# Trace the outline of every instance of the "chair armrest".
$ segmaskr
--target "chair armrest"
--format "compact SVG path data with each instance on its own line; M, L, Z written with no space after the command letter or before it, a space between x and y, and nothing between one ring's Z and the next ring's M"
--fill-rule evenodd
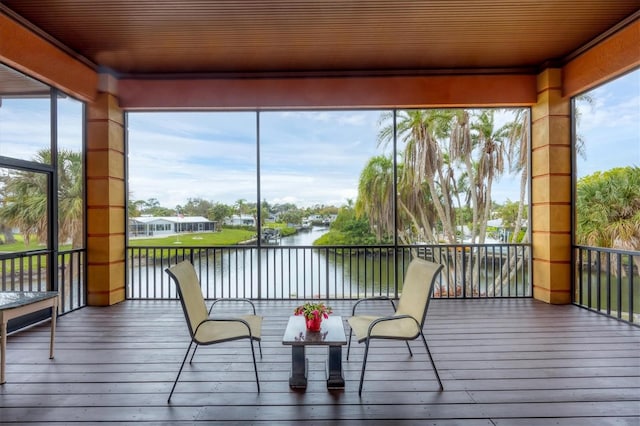
M254 316L256 313L256 311L254 303L249 299L245 298L223 298L221 299L215 299L209 309L209 315L210 315L212 311L214 306L219 302L245 302L250 304L252 308Z
M254 339L253 338L250 325L247 321L241 318L220 317L218 318L209 318L205 320L202 321L196 328L194 332L194 336L201 325L207 322L238 322L244 324L248 331L250 338Z
M419 323L414 317L404 314L406 315L398 315L390 316L379 318L371 322L371 323L368 328L367 334L367 338L370 338L372 330L376 324L383 322L409 318L413 320L416 324L419 328L420 327Z
M357 300L353 306L352 312L352 316L356 315L355 314L356 308L360 303L365 302L373 301L388 300L391 304L395 313L396 308L395 304L392 299L386 296L377 296L373 297L365 298Z

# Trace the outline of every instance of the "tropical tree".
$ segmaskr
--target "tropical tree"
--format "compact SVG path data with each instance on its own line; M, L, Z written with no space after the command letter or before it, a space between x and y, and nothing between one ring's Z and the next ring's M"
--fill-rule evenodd
M249 214L251 211L251 205L247 203L247 199L239 199L234 203L234 207L235 213L240 215Z
M578 244L632 250L640 250L640 184L640 167L627 166L596 173L580 179L577 184L577 198L576 202L577 218L576 240Z
M35 236L39 243L46 243L48 227L47 219L48 199L47 176L42 173L19 171L15 171L3 177L4 189L4 204L0 209L0 218L4 222L20 229L26 246L30 244L32 236ZM84 207L82 173L82 157L80 153L67 150L59 150L57 157L58 185L57 183L59 225L58 230L58 241L71 241L74 248L83 246L83 215ZM52 161L50 150L46 149L37 152L34 161L50 165Z
M78 248L83 246L83 228L84 206L83 188L82 157L80 153L67 150L59 150L57 155L58 165L58 196L59 224L58 235L59 241L72 241L72 248Z
M516 243L521 242L518 235L513 236L517 229L522 229L517 225L521 214L520 207L520 203L507 199L504 204L496 208L496 217L502 221L502 226L506 232L507 231L511 241ZM525 209L525 215L524 220L527 217ZM523 236L526 237L526 232Z
M477 167L474 179L475 184L474 188L477 192L475 198L477 204L473 210L478 213L474 217L474 222L472 226L472 243L477 236L480 243L484 243L486 232L487 223L490 218L492 203L492 190L494 182L501 177L504 171L505 157L504 139L505 133L505 128L496 129L494 117L495 110L482 110L471 125L471 136L474 148L478 151Z
M313 245L372 245L377 242L377 238L370 230L368 218L365 216L360 216L356 215L355 210L351 202L345 206L341 207L338 211L336 220L330 226L330 230L314 241Z
M595 173L580 179L577 184L576 216L577 220L576 239L578 244L600 247L604 247L636 251L640 250L640 190L640 167L634 166L628 166ZM640 258L634 256L635 265L640 269ZM613 271L618 271L614 266Z
M4 220L21 230L26 245L30 244L31 236L35 236L40 243L46 243L48 226L47 219L48 200L47 179L45 174L32 172L17 171L6 177L5 186L7 193L5 204L0 213ZM80 154L69 151L63 150L58 153L58 179L59 237L60 241L72 240L74 247L80 247L82 243L82 216L83 208L82 185L82 164ZM49 150L41 150L36 155L35 161L42 163L51 163L51 154Z
M8 224L0 222L0 233L2 233L4 240L0 242L0 244L12 244L16 242L15 236L14 236L12 228L13 227ZM6 179L6 175L0 175L0 211L6 203L7 196L5 183Z
M128 201L128 213L129 217L137 217L141 216L144 203L144 201L140 200L133 200L130 194Z
M520 188L518 204L518 211L514 226L514 230L512 238L512 242L516 242L515 238L517 238L524 223L526 202L526 195L528 186L529 172L530 134L530 111L527 109L518 109L515 114L514 120L505 125L506 136L507 156L509 166L512 173L516 173L520 175ZM525 238L524 242L528 241L528 233L525 233Z
M5 192L4 204L0 212L0 216L3 222L9 226L19 228L24 242L27 247L31 244L31 238L35 237L37 241L43 243L47 241L47 211L48 207L47 196L47 176L42 173L19 171L14 171L3 177Z
M436 243L440 239L433 231L438 227L447 242L454 243L456 238L455 225L455 212L452 202L453 191L449 190L454 182L451 178L451 168L443 168L446 148L441 141L447 138L451 129L451 121L454 115L453 110L403 110L397 112L397 123L394 128L392 112L382 114L379 122L381 126L378 136L378 145L389 145L396 135L403 146L400 163L397 171L398 181L397 188L399 197L398 212L411 223L410 229L424 242ZM438 225L433 221L432 210L439 220ZM363 194L359 191L359 197Z
M376 156L371 158L362 171L360 176L358 190L359 195L355 207L355 212L358 217L368 217L370 229L374 232L378 240L382 240L384 236L389 234L393 235L395 229L394 212L394 179L393 162L391 158L386 156Z
M187 201L180 211L186 216L198 216L207 217L208 213L213 206L213 202L205 200L201 198L188 198Z
M299 209L295 208L290 209L282 212L279 217L281 222L289 224L301 224L303 217L303 211Z
M4 224L0 224L0 233L2 233L4 238L4 240L0 242L0 244L4 243L5 244L11 244L16 242L16 240L12 230L11 226L6 225Z
M529 138L526 123L497 126L495 116L497 110L440 110L406 110L382 114L379 123L378 144L385 145L395 142L398 147L398 158L396 194L393 193L393 163L391 157L376 157L369 162L361 174L356 212L369 217L371 230L379 237L395 231L403 242L456 243L458 232L462 224L470 224L472 242L484 242L487 224L493 211L492 188L506 170L509 147L515 152L517 142L528 153L528 138L522 143L522 137ZM394 230L393 201L398 205L396 209L398 230ZM522 169L523 162L519 165L526 186L527 170ZM452 273L448 276L462 277L460 273ZM467 268L466 273L471 274L473 269ZM464 262L450 262L459 266ZM523 194L521 206L525 206Z
M223 223L224 219L232 215L234 210L233 207L218 202L218 203L213 204L209 211L207 215L208 218L219 223Z
M147 200L142 202L142 206L141 213L144 214L154 216L170 216L174 215L176 211L182 211L182 207L177 205L175 209L161 206L159 201L155 198L150 198Z

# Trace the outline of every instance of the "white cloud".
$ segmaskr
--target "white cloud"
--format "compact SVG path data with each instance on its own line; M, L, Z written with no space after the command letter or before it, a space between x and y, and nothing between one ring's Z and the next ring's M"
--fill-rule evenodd
M173 207L195 197L230 204L241 198L254 202L257 195L256 170L255 115L227 115L215 113L193 114L158 114L130 115L129 145L130 159L130 189L135 199L157 198L164 206ZM261 114L261 198L273 203L292 202L302 207L317 204L343 205L348 198L356 199L359 174L367 159L376 152L375 135L375 122L379 112L340 112L332 111L312 112L295 111L291 112L272 112Z
M577 176L581 177L591 174L596 171L631 165L640 166L640 71L635 71L597 88L586 94L594 101L590 103L579 99L576 103L580 116L577 127L577 132L584 141L584 153L586 158L579 156L577 160Z

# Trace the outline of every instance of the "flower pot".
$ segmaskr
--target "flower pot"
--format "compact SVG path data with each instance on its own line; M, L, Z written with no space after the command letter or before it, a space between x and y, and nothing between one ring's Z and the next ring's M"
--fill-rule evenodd
M321 317L310 319L306 319L306 326L307 330L314 332L318 332L321 328L322 316L319 316Z

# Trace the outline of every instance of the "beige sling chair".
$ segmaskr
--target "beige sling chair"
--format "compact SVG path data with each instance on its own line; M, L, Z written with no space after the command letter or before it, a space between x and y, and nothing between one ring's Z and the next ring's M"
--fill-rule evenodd
M397 309L392 299L385 297L376 297L361 299L356 302L353 307L352 316L348 320L351 330L349 336L347 355L348 361L351 342L351 337L354 332L359 343L365 342L365 349L360 380L359 393L361 396L370 340L375 339L389 339L404 340L411 356L413 355L408 341L413 340L420 336L423 341L436 377L440 386L440 390L444 389L426 341L423 331L427 310L435 281L443 266L417 258L414 258L410 263L406 273ZM361 315L356 316L356 309L360 303L373 300L389 300L396 314L385 316Z
M190 364L199 345L206 345L242 339L249 339L252 353L258 393L260 389L253 340L257 341L260 349L260 354L262 358L261 342L261 333L262 317L256 315L255 306L250 300L236 298L216 299L208 312L197 275L192 264L186 260L172 267L165 270L175 282L191 338L190 343L177 376L175 380L168 399L170 401L192 345L196 344L190 360ZM245 302L251 305L254 314L231 318L227 317L210 317L212 310L216 303L225 301Z

